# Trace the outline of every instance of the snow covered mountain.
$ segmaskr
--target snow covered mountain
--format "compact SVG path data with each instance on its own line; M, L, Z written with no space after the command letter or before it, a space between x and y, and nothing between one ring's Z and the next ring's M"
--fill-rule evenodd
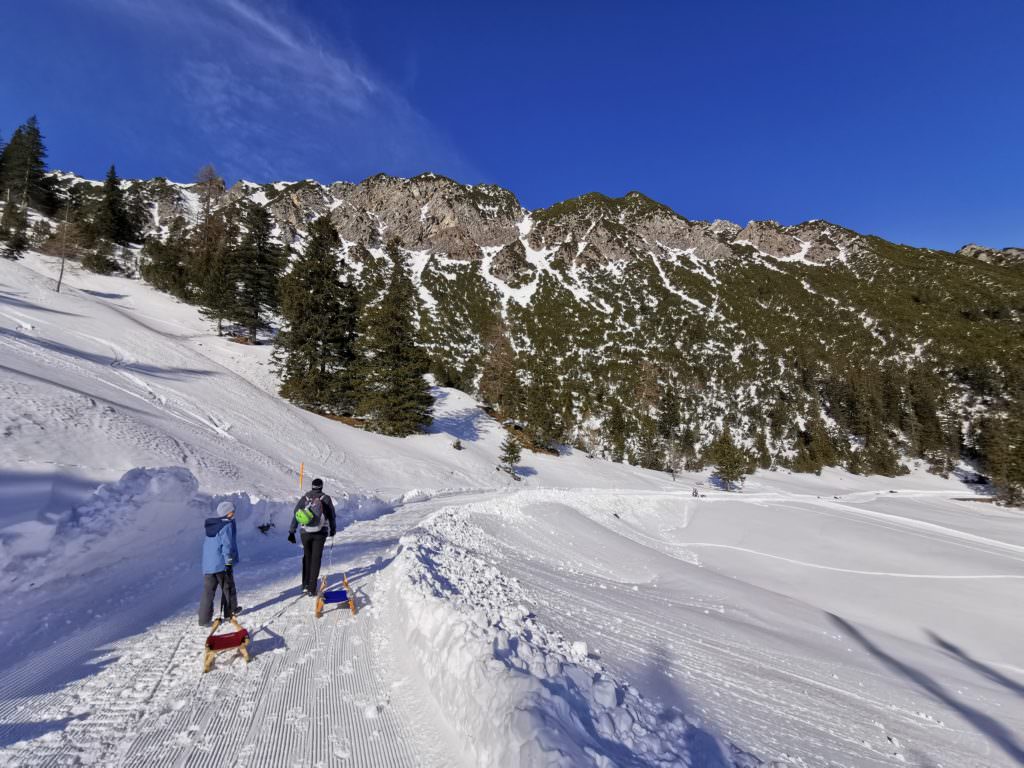
M1024 282L1010 249L999 258L970 246L955 254L894 244L820 220L785 227L773 222L692 221L635 191L617 200L593 193L537 211L526 211L510 191L487 185L469 186L430 173L408 179L377 175L357 184L307 181L259 185L242 181L215 194L223 211L248 202L268 209L282 241L301 250L309 223L326 214L343 239L345 259L370 286L386 260L384 245L396 241L408 255L421 300L421 329L439 381L473 392L485 361L484 341L501 319L511 337L527 401L530 387L544 387L534 399L554 406L561 439L589 449L608 450L608 415L616 402L624 408L627 458L652 468L682 462L695 469L711 458L709 448L727 426L748 452L751 466L787 465L808 472L836 463L858 472L897 473L899 454L926 459L938 472L947 472L966 454L1007 487L1024 483L1004 435L1024 430L1024 416L1013 390L1024 377L1024 345L1019 344ZM186 230L199 211L195 186L156 179L123 183L151 238L166 239L175 222ZM79 202L99 193L98 184L59 173L56 181Z
M435 387L436 417L430 433L402 439L373 435L282 402L267 366L269 349L218 338L194 308L131 278L95 275L71 263L61 294L53 291L60 260L33 253L0 267L0 765L58 765L721 766L955 766L995 768L1024 762L1019 592L1024 576L1024 527L1018 511L980 502L968 486L917 469L899 478L861 477L826 468L821 475L758 471L740 493L719 491L704 471L669 475L584 456L525 452L519 484L493 469L504 430L457 388ZM225 498L238 507L241 557L235 572L255 653L251 664L225 658L207 675L200 674L204 631L195 626L202 521ZM319 621L297 591L299 556L283 535L299 487L299 467L323 479L342 510L339 537L324 559L333 583L346 571L360 608L356 616L332 611Z

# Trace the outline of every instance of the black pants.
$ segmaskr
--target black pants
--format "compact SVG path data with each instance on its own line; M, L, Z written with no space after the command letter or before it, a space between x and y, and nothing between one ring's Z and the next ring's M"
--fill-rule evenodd
M224 619L228 619L236 613L238 607L236 590L232 571L228 570L220 573L204 575L204 587L199 609L199 623L204 626L212 621L214 599L216 591L219 586L221 593L221 614Z
M304 589L314 593L318 591L318 580L321 566L322 554L327 537L327 531L323 530L315 533L301 532L301 540L303 548L302 581Z

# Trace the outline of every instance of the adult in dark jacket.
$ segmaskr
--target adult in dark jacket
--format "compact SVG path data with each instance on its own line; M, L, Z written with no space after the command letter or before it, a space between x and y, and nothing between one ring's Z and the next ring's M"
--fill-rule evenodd
M218 587L221 592L221 606L222 616L226 619L240 612L233 576L233 567L239 560L234 516L235 508L231 502L226 501L220 503L217 508L217 517L206 518L202 554L202 565L204 576L204 587L199 609L199 624L206 627L211 624L215 594Z
M289 530L288 540L292 543L296 543L295 535L297 528L301 528L301 540L303 548L302 579L303 595L316 595L318 590L317 582L319 577L323 549L327 538L336 535L336 518L334 505L331 497L323 493L323 479L313 479L310 491L300 497L295 507ZM296 515L301 510L307 509L318 500L322 513L320 520L309 525L301 525Z

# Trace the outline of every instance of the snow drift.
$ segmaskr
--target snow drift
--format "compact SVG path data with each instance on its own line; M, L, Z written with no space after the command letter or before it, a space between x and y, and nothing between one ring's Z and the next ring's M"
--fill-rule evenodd
M704 732L677 711L663 711L632 686L617 679L587 654L586 643L570 641L541 624L529 609L530 599L516 579L503 573L478 552L487 550L487 534L466 520L458 508L447 508L434 515L404 539L387 584L399 610L389 612L402 623L397 629L438 706L465 740L473 764L500 766L756 766L762 762Z

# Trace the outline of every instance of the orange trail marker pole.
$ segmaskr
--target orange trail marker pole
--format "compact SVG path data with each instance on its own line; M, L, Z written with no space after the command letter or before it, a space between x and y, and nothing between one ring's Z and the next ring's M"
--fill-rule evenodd
M303 486L304 463L300 463L300 467L299 488L301 494Z

